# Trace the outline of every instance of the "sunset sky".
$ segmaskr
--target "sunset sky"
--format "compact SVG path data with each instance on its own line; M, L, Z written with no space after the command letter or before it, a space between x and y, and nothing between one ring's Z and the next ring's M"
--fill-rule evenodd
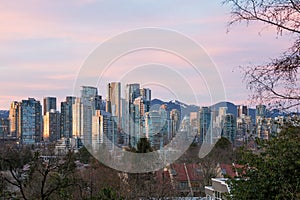
M191 38L203 48L212 60L222 76L228 101L245 104L249 93L242 82L242 75L236 67L242 65L265 63L271 58L278 56L291 45L287 36L278 37L272 28L265 29L259 24L239 24L231 27L228 33L227 23L230 18L230 8L216 0L211 1L189 0L182 1L176 0L165 0L161 1L149 0L70 0L62 1L58 0L48 1L29 0L25 1L10 0L0 2L0 109L9 109L10 102L14 100L18 101L33 97L41 101L44 96L56 96L60 102L68 95L73 95L73 85L79 71L88 55L101 43L123 32L144 27L154 27L174 30ZM152 57L155 63L167 64L171 66L182 65L181 61L170 58L165 53L149 52L145 51L129 56L118 63L115 67L126 65L138 65L147 64ZM105 99L106 94L105 87L99 87L99 92ZM161 93L157 92L153 97L160 97ZM168 96L161 96L165 100L170 100ZM110 81L116 81L116 76Z

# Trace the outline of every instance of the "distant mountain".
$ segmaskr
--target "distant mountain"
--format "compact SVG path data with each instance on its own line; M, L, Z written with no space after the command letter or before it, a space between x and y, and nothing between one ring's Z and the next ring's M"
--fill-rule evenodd
M194 105L189 105L185 103L181 102L177 100L173 100L168 102L165 102L159 99L153 99L151 102L151 107L156 106L154 105L158 105L160 106L164 104L167 106L167 110L170 111L173 109L177 109L180 113L182 119L185 116L190 116L190 113L193 112L197 112L199 111L199 107Z
M210 110L214 110L219 111L219 108L222 107L227 107L227 113L231 113L232 114L236 117L237 117L237 106L234 104L230 102L220 102L215 104L209 107L212 109Z
M157 104L160 105L164 104L166 102L161 101L163 100L158 99L155 99L151 100L150 106L151 105L152 106Z
M185 115L189 116L190 112L198 112L200 108L199 106L193 105L189 105L185 103L181 102L177 100L173 100L168 102L165 102L161 100L157 99L153 99L151 102L151 106L155 105L155 104L159 105L166 104L169 111L175 108L176 109L181 111L181 116L184 117ZM227 113L230 113L237 117L237 106L234 104L230 102L227 102L223 101L225 102L220 102L215 104L209 107L213 110L219 111L219 108L222 107L227 107ZM255 115L255 112L254 113Z
M173 101L169 101L167 105L168 106L173 107L171 106L177 107L179 106L181 110L181 118L185 117L183 116L187 116L189 117L191 112L198 112L199 110L199 106L193 105L189 105L181 102L177 100L171 100Z
M287 116L287 113L281 111L277 109L274 109L267 112L267 117L272 118L273 118L281 116Z
M9 111L7 110L0 110L0 118L8 118L9 116Z
M237 105L234 104L230 102L219 102L219 103L212 105L211 108L212 110L216 110L218 111L220 107L227 107L227 113L229 113L233 114L236 118L238 114L237 111ZM256 109L250 108L248 108L248 115L251 116L252 123L255 124L256 114Z
M191 111L192 112L198 112L200 107L199 106L191 105L181 102L177 100L173 100L168 102L165 102L159 99L153 99L151 102L151 106L157 105L161 106L163 104L167 105L167 110L171 111L172 109L176 109L180 111L182 119L185 116L189 116ZM220 106L221 107L227 107L227 113L233 114L236 118L238 114L237 107L238 106L233 103L225 101L223 101L210 106L211 110L219 111ZM277 109L273 109L273 110L267 112L267 116L266 117L274 118L280 116L286 116L287 114ZM256 113L256 109L252 108L248 108L248 112L249 116L251 116L252 121L255 125Z

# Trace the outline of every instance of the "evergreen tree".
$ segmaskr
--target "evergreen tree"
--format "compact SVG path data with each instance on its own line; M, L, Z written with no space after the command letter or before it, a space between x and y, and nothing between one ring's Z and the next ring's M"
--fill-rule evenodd
M254 153L248 150L242 149L239 156L239 164L244 165L239 174L242 176L231 180L229 182L231 189L230 199L258 199L256 200L264 199L300 199L300 127L289 125L283 129L277 137L273 138L269 141L260 141L261 148L259 153Z

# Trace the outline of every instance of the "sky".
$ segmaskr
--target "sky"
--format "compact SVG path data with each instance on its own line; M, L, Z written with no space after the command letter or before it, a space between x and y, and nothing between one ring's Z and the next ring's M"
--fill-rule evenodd
M224 85L226 95L223 99L239 104L247 104L249 92L242 80L242 74L237 67L265 63L270 59L278 56L289 47L291 42L288 36L278 37L272 28L265 28L259 24L238 24L228 28L227 24L230 19L230 7L217 0L208 1L192 0L166 0L162 1L150 0L53 0L46 1L30 0L24 1L20 0L2 1L0 3L0 109L8 109L12 101L18 101L32 97L42 101L43 97L50 96L56 96L59 102L69 95L74 95L74 85L81 70L90 56L102 43L111 39L122 33L147 27L153 27L166 30L171 30L186 36L196 42L204 51L219 72ZM142 81L133 77L143 74L146 78L150 73L156 81L149 81L141 84L152 89L153 97L169 100L180 97L180 92L187 91L184 87L173 85L180 91L174 95L174 91L167 86L175 81L178 74L184 80L188 80L190 88L197 88L197 103L201 105L208 104L209 86L205 85L205 79L195 81L192 73L183 74L180 70L191 67L179 57L164 51L146 49L131 53L114 62L104 76L106 81L118 81L122 79L133 82ZM99 93L106 98L106 83L99 83ZM167 76L160 77L162 69L168 69L171 73L166 72ZM160 84L158 80L166 80L165 84ZM155 74L147 69L156 69ZM102 74L92 74L99 78ZM173 75L174 70L179 73Z

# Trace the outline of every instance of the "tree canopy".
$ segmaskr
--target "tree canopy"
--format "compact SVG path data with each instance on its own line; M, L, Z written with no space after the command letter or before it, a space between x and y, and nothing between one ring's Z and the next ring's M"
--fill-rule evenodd
M151 152L153 151L150 143L148 139L146 138L141 138L137 144L137 153L146 153Z
M239 158L239 163L244 166L239 173L240 177L230 180L231 194L231 199L258 199L256 200L265 199L300 199L300 127L289 125L282 130L277 137L272 138L270 141L261 141L260 145L261 147L261 152L257 153L243 149L240 151Z

